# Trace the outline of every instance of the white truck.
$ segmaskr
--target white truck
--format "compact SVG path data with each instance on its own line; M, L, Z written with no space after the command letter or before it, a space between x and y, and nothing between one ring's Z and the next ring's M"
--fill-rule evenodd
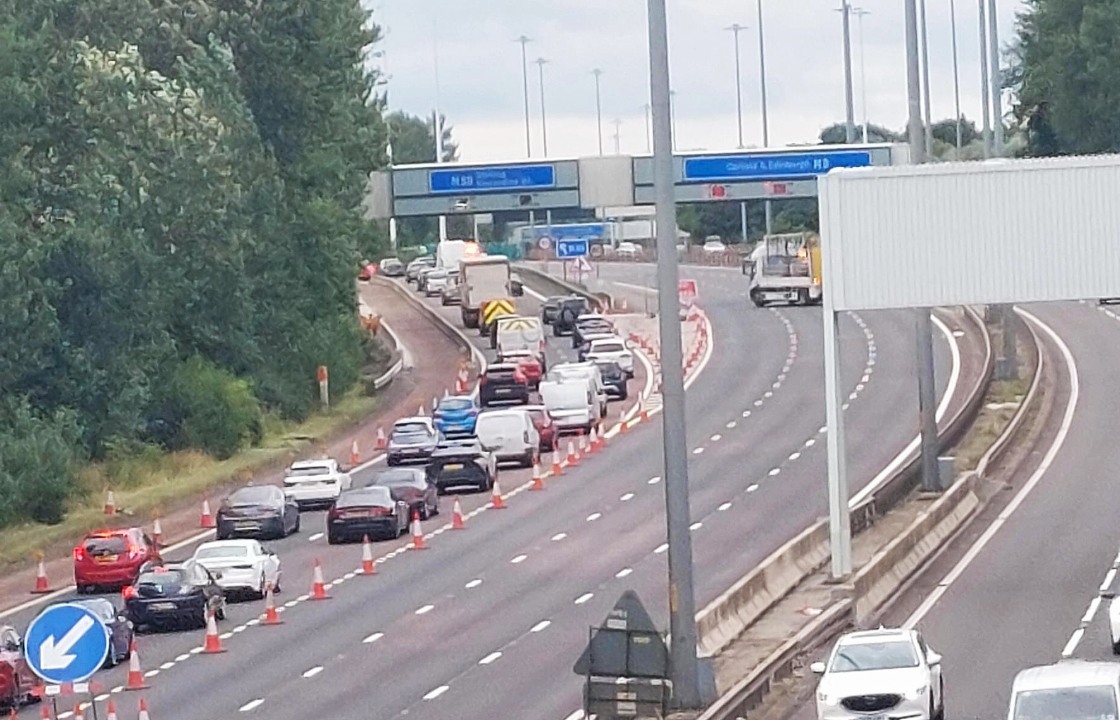
M440 241L437 245L435 255L437 268L446 270L452 273L457 272L461 260L467 257L481 255L481 250L476 242L469 240L453 240L449 239Z
M499 357L505 357L514 355L527 354L540 358L543 366L545 354L545 343L543 326L539 317L516 316L498 319L495 326L496 338L496 349Z
M484 256L462 258L459 263L459 273L460 305L462 322L466 328L478 328L480 324L480 314L483 306L489 301L497 299L509 299L512 295L510 262L508 257L499 255L488 255Z
M821 266L819 239L814 233L789 233L766 236L752 252L748 261L744 264L743 272L749 276L748 294L751 301L759 308L773 302L783 302L794 305L817 305L822 301Z

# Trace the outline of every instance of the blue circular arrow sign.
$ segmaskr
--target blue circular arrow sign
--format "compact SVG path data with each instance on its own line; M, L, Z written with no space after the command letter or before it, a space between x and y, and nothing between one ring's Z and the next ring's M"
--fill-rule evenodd
M93 675L105 662L110 648L109 631L101 619L91 610L78 604L65 603L50 607L31 622L25 637L25 652L27 664L34 673L46 682L56 684L83 682Z

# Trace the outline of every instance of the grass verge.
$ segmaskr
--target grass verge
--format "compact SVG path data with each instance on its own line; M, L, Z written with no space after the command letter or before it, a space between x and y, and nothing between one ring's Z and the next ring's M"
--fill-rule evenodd
M0 567L26 562L28 558L70 542L92 528L103 526L106 520L102 507L105 490L112 487L120 515L145 523L189 498L199 498L211 489L236 481L247 482L257 473L317 445L325 447L325 440L338 431L355 424L375 411L380 399L355 390L334 404L327 412L314 415L302 423L286 423L274 418L267 419L265 436L258 446L246 449L226 460L219 461L196 451L168 453L149 448L124 454L86 467L81 473L84 499L76 501L71 505L63 522L55 525L23 524L0 530Z

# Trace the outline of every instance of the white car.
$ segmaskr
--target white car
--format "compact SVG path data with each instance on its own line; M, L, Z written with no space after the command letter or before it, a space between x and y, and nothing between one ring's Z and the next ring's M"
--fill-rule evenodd
M606 360L616 362L623 370L629 379L634 377L634 355L626 346L625 340L619 337L593 339L585 357L587 361Z
M449 270L438 269L426 274L425 279L425 295L431 297L441 295L443 290L448 285L450 274Z
M191 560L212 573L220 587L230 591L251 593L262 598L270 585L276 593L280 590L281 569L279 556L261 545L259 541L250 538L207 542L198 547Z
M617 245L616 252L619 258L636 259L641 255L641 249L639 245L633 242L622 242Z
M352 480L350 474L342 471L337 461L329 458L319 460L299 461L294 463L287 469L283 483L283 491L285 496L294 500L301 509L312 506L328 506L336 500L342 492L351 488Z
M928 647L921 634L914 630L880 628L876 630L851 632L842 636L837 642L827 662L815 662L809 668L820 677L816 695L817 720L886 720L891 719L944 720L944 697L940 655Z
M721 241L719 239L706 241L702 247L703 252L708 255L720 254L728 251L728 246Z

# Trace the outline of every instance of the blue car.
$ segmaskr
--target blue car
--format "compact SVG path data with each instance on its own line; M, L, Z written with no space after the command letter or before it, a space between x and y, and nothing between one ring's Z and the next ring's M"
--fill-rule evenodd
M474 434L477 419L479 412L479 406L472 396L454 396L445 398L439 403L433 414L434 425L439 432L446 437L459 436L470 436Z

